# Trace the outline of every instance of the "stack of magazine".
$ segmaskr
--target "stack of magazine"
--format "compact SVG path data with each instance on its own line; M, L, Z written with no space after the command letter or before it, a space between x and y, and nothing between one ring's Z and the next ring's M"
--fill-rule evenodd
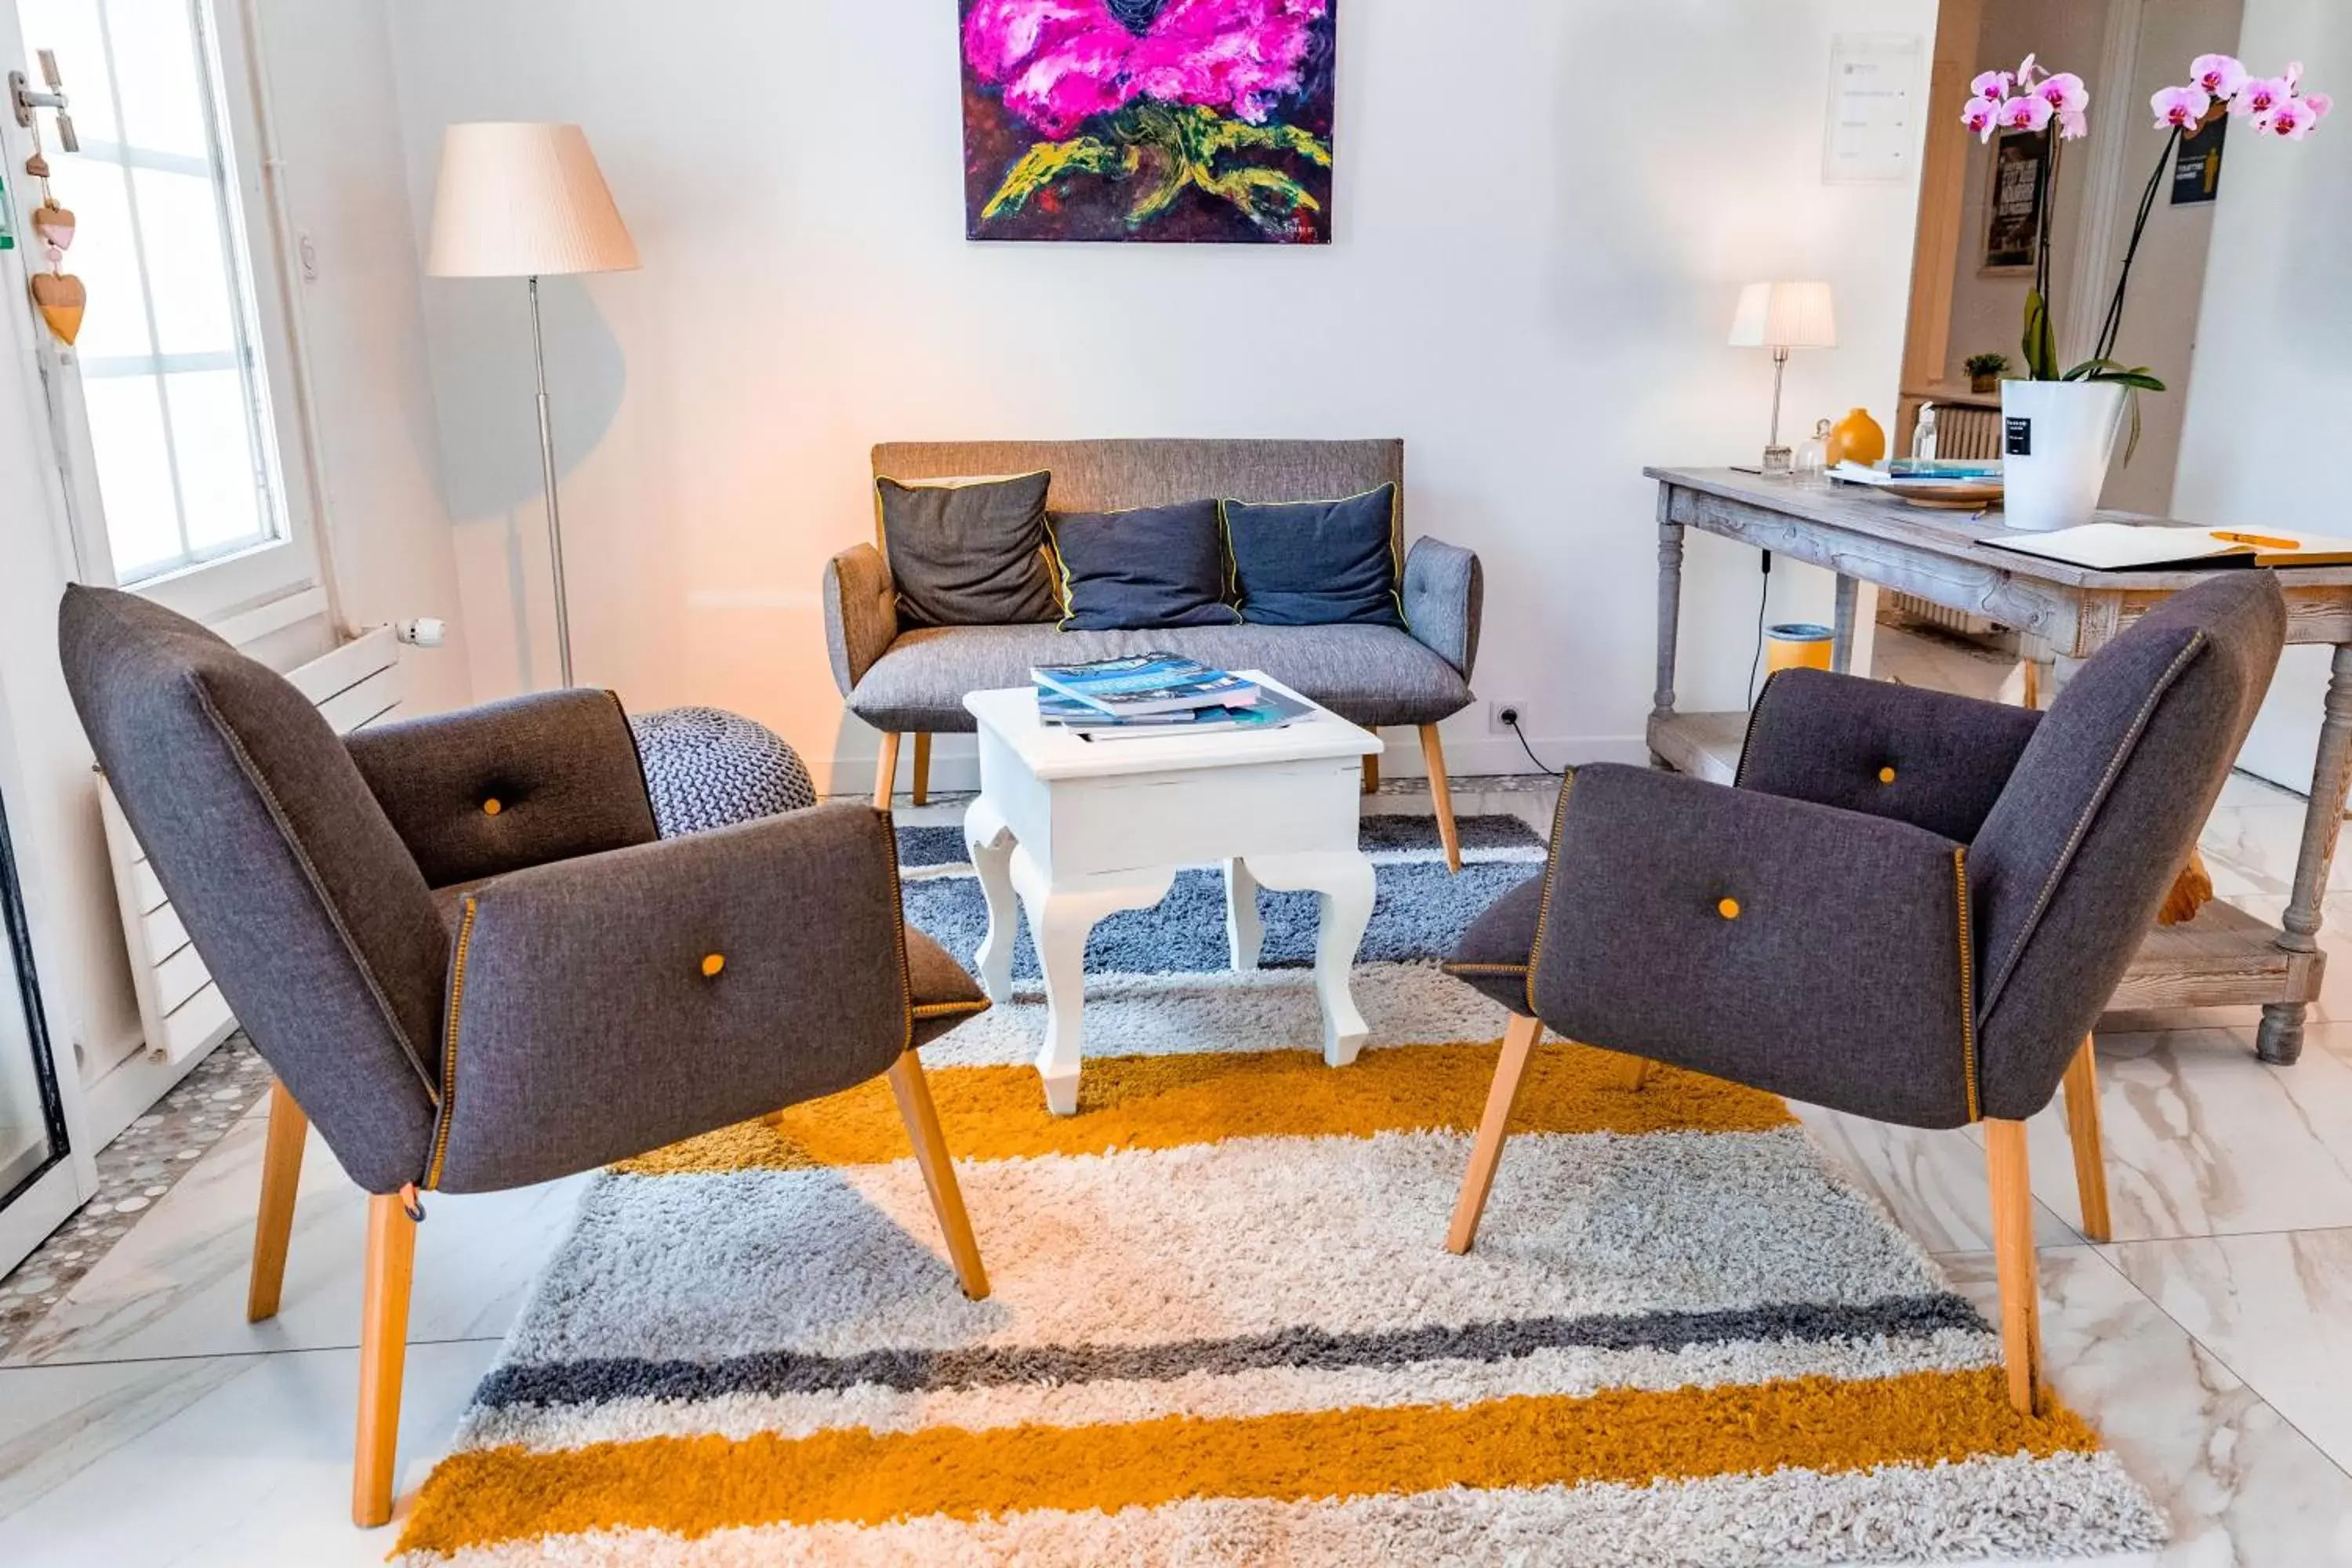
M1174 654L1157 652L1081 664L1032 668L1041 721L1094 741L1170 734L1201 734L1223 731L1279 729L1308 714L1312 709L1283 693L1266 689L1230 673Z

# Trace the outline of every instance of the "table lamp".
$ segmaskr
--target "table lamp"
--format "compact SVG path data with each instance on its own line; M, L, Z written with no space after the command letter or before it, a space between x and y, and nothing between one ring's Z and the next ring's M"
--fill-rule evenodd
M573 680L562 546L558 489L544 361L539 285L541 277L637 268L639 257L579 125L531 122L454 123L446 128L427 268L430 276L528 279L542 473L550 542L561 682L568 688Z
M1773 403L1769 442L1762 457L1763 473L1786 476L1793 470L1792 452L1779 440L1783 379L1790 351L1795 348L1832 348L1836 346L1834 310L1831 285L1818 281L1776 281L1749 284L1743 289L1728 341L1733 347L1769 347L1773 351L1775 369Z

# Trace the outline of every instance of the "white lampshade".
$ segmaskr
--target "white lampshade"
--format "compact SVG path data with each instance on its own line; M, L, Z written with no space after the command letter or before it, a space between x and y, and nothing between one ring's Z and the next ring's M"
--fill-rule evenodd
M1729 346L1785 348L1836 346L1835 315L1831 285L1818 281L1777 281L1748 284L1743 289L1729 338Z
M607 188L583 132L578 125L527 122L470 122L446 127L427 272L443 277L529 277L630 269L639 267L637 251Z

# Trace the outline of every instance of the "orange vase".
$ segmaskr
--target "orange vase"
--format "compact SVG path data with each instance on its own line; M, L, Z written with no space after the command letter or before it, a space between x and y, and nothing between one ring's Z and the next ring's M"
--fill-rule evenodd
M1875 465L1886 457L1887 439L1884 430L1864 408L1856 407L1832 427L1827 442L1827 463L1832 468L1846 460L1864 466Z

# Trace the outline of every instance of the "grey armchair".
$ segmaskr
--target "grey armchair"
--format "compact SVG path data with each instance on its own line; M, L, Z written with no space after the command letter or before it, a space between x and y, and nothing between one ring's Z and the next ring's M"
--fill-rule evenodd
M304 1135L311 1123L370 1198L352 1517L364 1526L389 1519L414 1234L423 1191L493 1191L573 1173L887 1075L898 1100L964 1293L983 1298L988 1286L915 1051L988 1003L952 959L903 923L891 822L863 805L820 808L660 841L628 722L610 692L565 690L338 737L295 688L193 623L130 594L75 586L59 610L63 671L100 764L203 960L275 1074L249 1301L255 1321L277 1311Z
M1473 1245L1522 1075L1543 1030L1635 1058L1632 1089L1654 1059L1886 1121L1935 1130L1984 1122L2010 1395L2021 1413L2038 1409L2042 1377L2024 1124L2064 1083L2087 1231L2107 1238L2091 1031L2191 849L2265 691L2284 637L2284 599L2268 572L2216 577L2165 603L2086 663L2045 714L1810 670L1777 676L1758 702L1737 788L1614 764L1579 769L1559 798L1549 861L1542 875L1497 900L1469 930L1446 968L1514 1012L1447 1242L1458 1253Z

